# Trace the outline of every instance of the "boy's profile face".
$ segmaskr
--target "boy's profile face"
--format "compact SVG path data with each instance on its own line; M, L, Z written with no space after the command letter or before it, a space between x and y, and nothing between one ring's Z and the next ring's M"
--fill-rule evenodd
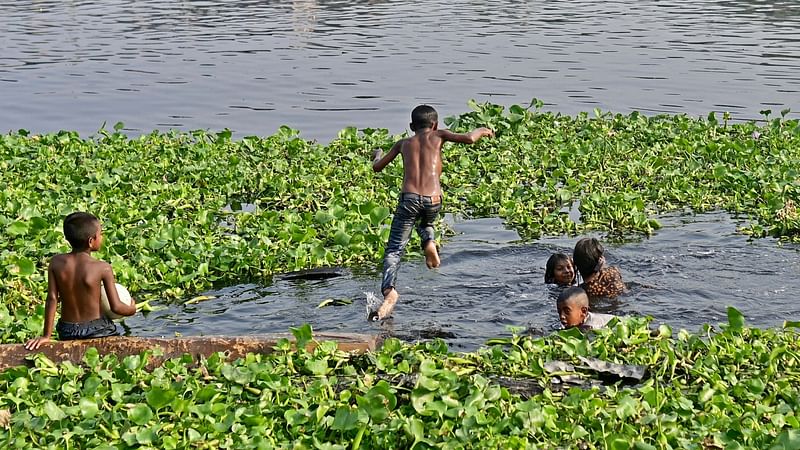
M563 302L557 303L557 308L560 322L564 328L570 328L582 325L588 315L588 306L586 306L575 297L573 297Z
M89 241L88 244L91 251L96 251L100 249L102 245L103 239L102 226L98 221L96 228L95 233L89 237Z

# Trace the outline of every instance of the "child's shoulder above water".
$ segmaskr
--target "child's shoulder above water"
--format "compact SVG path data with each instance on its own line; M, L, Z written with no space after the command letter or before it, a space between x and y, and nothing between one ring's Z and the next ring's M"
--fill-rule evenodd
M557 308L560 322L565 329L575 327L592 330L605 327L609 322L617 316L608 314L594 313L589 311L589 298L586 292L580 287L575 286L564 289L559 296L557 300Z

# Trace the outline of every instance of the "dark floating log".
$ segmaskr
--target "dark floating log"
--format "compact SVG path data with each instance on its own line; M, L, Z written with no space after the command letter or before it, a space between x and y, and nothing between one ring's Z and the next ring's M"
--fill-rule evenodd
M321 280L344 276L349 274L349 272L346 268L338 267L324 267L298 271L278 275L279 278L283 280Z
M31 365L26 358L37 353L42 353L54 362L69 361L80 364L86 351L93 347L97 349L100 355L115 354L119 359L159 347L164 355L151 357L147 367L157 367L165 360L189 354L196 360L201 356L207 357L216 352L225 352L230 359L240 358L249 353L270 354L280 339L285 338L294 341L292 334L271 334L267 335L239 336L235 337L217 336L173 338L115 337L68 341L54 341L46 344L34 351L27 351L22 344L0 344L0 370L22 365ZM377 350L383 340L377 335L334 333L314 333L314 340L319 341L336 341L339 349L343 351L360 353ZM307 348L312 349L317 345L313 342L309 342Z

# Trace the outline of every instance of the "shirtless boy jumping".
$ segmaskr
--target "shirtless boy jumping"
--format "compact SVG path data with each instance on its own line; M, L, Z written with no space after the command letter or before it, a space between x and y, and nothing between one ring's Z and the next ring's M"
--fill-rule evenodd
M418 221L417 231L421 239L427 266L431 268L439 267L440 261L435 243L433 225L442 207L442 194L440 179L442 169L441 150L445 142L472 144L486 136L494 136L493 131L487 128L479 128L467 133L460 134L438 129L438 114L433 107L426 105L419 105L412 111L410 128L416 135L397 141L384 156L380 150L375 151L373 157L373 170L379 172L400 154L403 158L404 176L399 203L393 217L389 238L385 251L382 284L381 288L384 300L373 319L380 320L390 316L399 296L395 287L400 261L411 234L411 230Z
M103 241L101 223L92 213L76 212L67 216L64 221L64 235L72 247L71 253L55 255L51 260L48 270L48 292L45 304L44 321L44 328L42 336L28 341L24 347L29 350L36 350L44 343L49 342L54 326L55 315L58 301L62 303L60 319L55 327L61 340L85 339L118 335L116 325L102 313L100 303L100 290L102 281L106 292L110 308L114 313L125 316L132 316L136 311L136 306L134 301L129 305L120 301L115 285L115 278L110 264L93 258L90 253L100 249Z

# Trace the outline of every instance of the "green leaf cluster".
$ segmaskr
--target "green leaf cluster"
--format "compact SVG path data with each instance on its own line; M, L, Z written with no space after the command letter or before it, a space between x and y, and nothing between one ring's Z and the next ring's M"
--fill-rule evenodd
M298 131L284 127L272 136L231 139L231 131L155 132L132 139L114 129L86 139L71 131L34 136L23 130L0 136L0 289L0 323L9 325L0 334L2 342L16 342L41 330L41 319L35 309L42 303L46 287L46 266L51 255L69 250L60 229L64 215L77 210L90 211L102 219L107 240L99 257L112 263L118 280L143 300L186 296L217 284L263 279L279 272L333 265L353 266L378 263L389 233L390 213L402 185L402 164L396 163L376 175L369 166L373 149L390 147L396 138L384 130L346 128L327 146L300 138ZM570 116L541 111L542 102L535 100L528 107L470 103L473 111L445 120L456 132L489 125L497 135L471 146L450 144L445 148L443 180L448 211L468 217L500 217L525 238L602 229L610 233L650 233L659 227L656 214L669 211L723 209L751 219L745 231L756 236L772 235L800 241L800 216L796 209L800 187L796 161L800 160L800 123L782 117L761 122L729 123L726 117L691 118L684 115L611 114L598 111Z
M443 171L447 177L448 208L478 216L501 216L525 237L537 237L543 234L578 233L593 229L614 233L651 233L660 227L654 215L675 210L704 211L722 209L752 220L745 232L758 236L770 235L800 241L800 215L796 210L800 188L796 161L800 158L800 121L785 119L786 110L781 117L763 122L729 123L725 114L721 123L712 112L707 118L692 118L685 115L664 115L646 116L636 112L626 115L595 110L593 117L585 113L572 116L540 111L541 102L535 99L527 109L516 104L506 109L500 105L471 103L472 112L445 119L448 125L459 132L486 125L496 131L496 139L480 141L475 147L459 147L450 154ZM570 219L570 210L577 210L581 217L577 223Z
M450 353L442 340L412 345L391 338L376 352L356 355L339 351L334 342L316 342L308 325L293 330L299 349L284 339L270 355L250 355L235 361L226 361L220 353L196 362L188 356L169 360L153 370L145 370L149 353L122 358L87 353L81 367L69 363L55 364L39 355L31 368L15 368L0 374L0 409L10 413L9 423L0 429L0 441L4 448L132 448L155 449L192 448L291 448L295 449L442 448L575 448L620 449L797 448L800 405L800 356L796 329L759 330L746 327L739 311L729 311L730 323L717 329L707 326L700 335L681 331L675 337L667 325L652 330L648 319L625 319L587 336L573 329L542 338L516 336L472 353ZM555 374L543 369L547 361L562 360L579 366L581 357L594 357L615 363L645 365L649 376L639 385L615 383L586 388L559 388ZM499 376L528 381L538 387L527 395L516 394L497 381ZM317 344L312 351L305 350L307 342Z

